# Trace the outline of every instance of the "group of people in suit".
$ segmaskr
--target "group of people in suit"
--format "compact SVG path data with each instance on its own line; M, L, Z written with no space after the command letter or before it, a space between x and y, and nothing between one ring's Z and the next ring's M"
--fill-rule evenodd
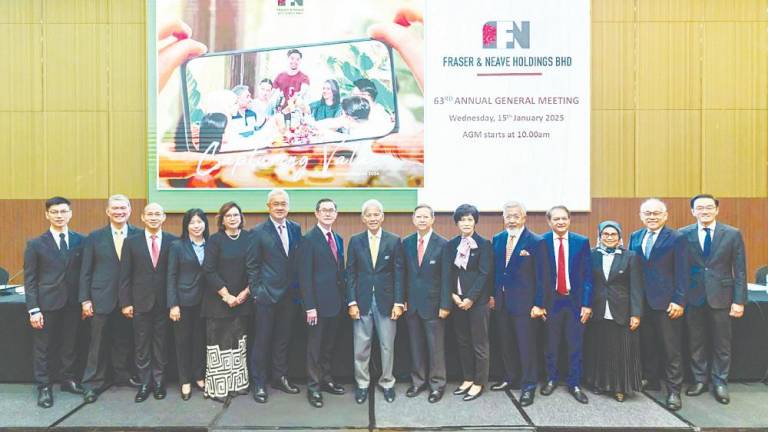
M431 404L442 399L446 385L445 349L446 325L450 323L457 342L462 379L453 394L468 402L478 398L489 385L489 326L496 326L505 376L489 390L504 391L520 388L520 405L532 405L539 381L539 347L543 345L546 380L539 393L550 396L563 379L576 401L589 403L582 382L595 393L609 393L619 402L634 391L666 384L668 409L681 408L683 328L687 325L694 382L685 392L692 397L706 392L711 383L716 400L728 404L727 380L730 362L731 319L743 316L746 299L746 269L743 239L737 229L716 221L720 203L712 195L696 195L689 203L697 222L678 231L666 226L667 210L662 200L649 199L640 206L641 229L633 233L626 248L620 222L602 221L594 249L587 237L570 231L571 213L565 206L554 206L545 214L551 230L539 236L526 226L526 208L519 202L506 202L502 212L504 229L488 241L475 231L481 215L473 205L461 204L452 215L459 233L449 241L433 230L435 211L424 203L415 208L412 219L416 231L404 239L383 229L384 205L375 199L364 202L360 213L365 230L351 237L347 245L333 228L338 214L335 201L324 198L314 207L317 224L303 234L300 225L289 219L289 194L280 188L267 194L268 219L247 232L242 209L233 201L223 205L217 215L218 231L210 236L207 215L198 208L185 212L180 238L161 229L166 217L161 205L150 203L142 211L143 232L127 224L131 202L123 195L110 196L107 206L108 225L85 238L67 228L72 215L69 201L57 196L45 202L50 229L28 243L25 253L25 284L30 323L34 329L34 368L40 407L53 406L51 363L60 362L61 390L81 394L90 403L111 383L138 386L135 402L165 398L166 335L169 319L173 328L182 399L188 400L195 385L206 397L228 404L233 397L250 392L257 403L268 402L267 385L293 395L301 391L288 377L287 358L295 315L301 313L307 326L307 400L312 407L323 407L323 393L345 394L330 372L340 321L346 314L353 322L355 402L365 403L371 383L370 364L374 333L380 347L381 373L377 383L388 403L395 399L393 368L397 319L405 318L411 353L411 384L404 395L413 398L426 391ZM78 318L90 319L90 346L82 384L76 380L74 347ZM566 355L568 371L559 371L561 349ZM543 324L545 339L538 339Z

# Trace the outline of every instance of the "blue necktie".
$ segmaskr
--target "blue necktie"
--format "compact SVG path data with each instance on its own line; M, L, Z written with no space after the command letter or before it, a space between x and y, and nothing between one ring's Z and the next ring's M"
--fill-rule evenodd
M711 251L711 245L712 241L711 234L711 228L706 227L708 228L704 228L705 233L705 237L703 247L703 255L705 258L709 256Z
M653 240L655 233L651 231L647 237L646 240L645 245L645 249L644 253L646 260L649 260L654 241Z
M66 241L66 236L63 232L59 234L60 239L59 244L59 248L60 254L65 255L66 255L68 249L68 245Z

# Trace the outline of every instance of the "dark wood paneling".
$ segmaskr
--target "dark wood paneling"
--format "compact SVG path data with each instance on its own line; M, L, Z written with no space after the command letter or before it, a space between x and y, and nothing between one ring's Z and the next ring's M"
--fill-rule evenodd
M44 200L0 200L0 265L13 274L22 269L24 241L46 230L48 225L44 217ZM768 198L726 198L721 200L720 220L742 229L747 247L748 281L752 281L756 268L768 262L768 235L765 228L765 216L768 212ZM595 242L597 225L601 220L614 219L623 224L625 237L641 226L639 218L639 206L643 200L632 198L594 198L592 202L592 212L573 214L572 230L589 236ZM72 228L82 233L87 233L107 223L104 200L74 200ZM680 227L695 222L690 212L687 198L664 199L669 207L669 227ZM387 214L384 225L386 229L401 236L413 231L410 214ZM335 228L347 240L351 234L364 229L358 214L340 214ZM488 238L503 228L500 213L482 213L477 231ZM455 236L456 230L449 213L439 213L434 229L447 237ZM533 231L542 232L548 230L544 213L533 213L528 216L528 225ZM181 214L170 214L166 223L166 230L176 233L180 232ZM305 228L315 223L314 214L301 213L290 216ZM140 226L139 211L145 204L145 200L133 200L134 211L130 222ZM264 220L266 214L246 214L246 226L250 228ZM21 275L13 281L21 281Z

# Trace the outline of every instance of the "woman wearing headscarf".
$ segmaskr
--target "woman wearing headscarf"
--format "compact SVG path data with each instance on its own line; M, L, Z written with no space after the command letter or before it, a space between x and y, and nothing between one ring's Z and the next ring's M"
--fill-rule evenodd
M598 246L592 250L593 292L593 317L587 329L587 350L585 364L585 379L596 393L610 393L618 402L623 402L626 395L640 390L641 372L639 342L637 330L642 314L644 294L641 265L638 255L623 248L621 226L618 222L607 220L598 225Z
M449 241L445 247L443 257L444 278L443 283L448 284L455 307L451 320L455 331L463 377L463 381L452 394L462 395L464 401L470 401L479 397L488 383L489 367L489 349L488 328L490 312L488 303L491 289L492 277L493 254L491 242L474 232L479 219L479 212L475 206L464 204L455 209L453 217L460 234Z

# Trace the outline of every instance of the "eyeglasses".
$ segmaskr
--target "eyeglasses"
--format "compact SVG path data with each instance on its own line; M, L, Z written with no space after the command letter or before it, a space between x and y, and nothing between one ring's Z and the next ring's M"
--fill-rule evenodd
M641 216L642 215L646 217L658 217L663 215L667 212L661 211L656 211L652 212L648 211L643 211L645 212L641 212Z
M225 213L224 218L229 219L236 219L241 217L242 216L238 213L234 213L236 214L226 214Z
M67 209L65 210L48 210L48 214L52 215L53 216L61 215L65 215L71 212L71 210Z
M606 232L602 232L601 235L601 237L611 238L613 237L617 237L619 236L618 233Z

